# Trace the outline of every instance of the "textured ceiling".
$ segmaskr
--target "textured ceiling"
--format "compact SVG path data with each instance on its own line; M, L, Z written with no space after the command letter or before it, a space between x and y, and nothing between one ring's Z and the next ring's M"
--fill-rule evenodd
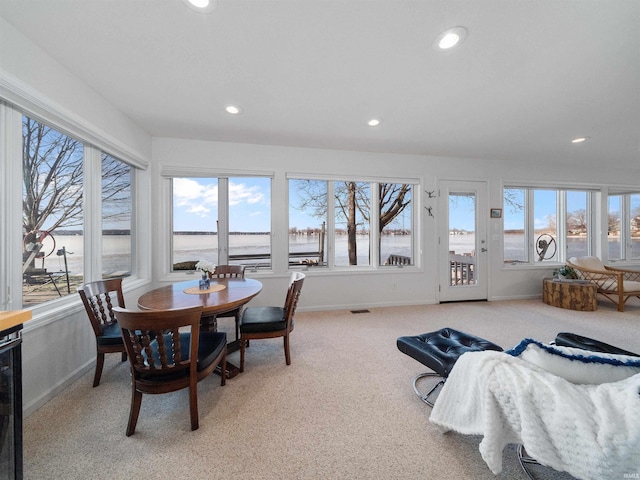
M0 0L0 15L152 135L209 140L492 159L519 162L564 163L583 166L608 164L628 168L640 167L640 0L533 0L527 1L465 0L219 0L217 9L209 16L192 12L179 0ZM465 42L455 51L440 54L432 49L433 40L444 28L462 25L469 31ZM223 111L228 103L240 104L244 114L233 117ZM366 127L367 119L382 116L383 124L376 128ZM572 137L591 136L585 144L571 145Z

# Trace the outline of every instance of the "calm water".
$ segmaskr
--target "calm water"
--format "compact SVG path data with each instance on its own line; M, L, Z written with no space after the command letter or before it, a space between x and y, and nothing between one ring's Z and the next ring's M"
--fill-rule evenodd
M67 264L70 275L79 275L83 273L84 269L84 247L82 235L72 236L55 235L55 246L46 239L44 243L43 250L47 254L53 250L52 254L44 259L44 267L50 272L64 271L64 256L58 256L56 252L64 247L67 253ZM105 273L124 272L129 272L131 269L130 248L131 250L131 238L127 235L111 235L103 237L103 270ZM42 260L38 259L35 265L38 268L42 267Z
M217 235L174 235L174 263L200 259L217 260ZM268 253L270 249L271 236L267 235L230 235L229 255L239 255L253 253ZM411 236L385 236L382 241L381 248L381 256L384 260L391 254L401 255L411 257ZM290 253L315 252L319 251L319 237L315 235L289 235L289 249ZM358 265L369 265L369 237L365 235L357 235L357 243ZM348 245L346 236L340 236L336 238L336 265L348 265Z
M174 235L174 263L203 259L217 261L217 235ZM55 252L64 246L67 252L67 261L70 274L77 275L83 273L83 236L56 236L55 251L44 260L44 267L51 272L64 271L64 263L63 256L57 256ZM130 236L103 236L103 266L106 273L130 271ZM265 253L269 252L271 236L267 235L230 235L230 255L254 253ZM389 236L382 239L381 254L383 261L391 254L412 257L411 236ZM318 250L318 236L289 235L290 252L310 252ZM450 249L460 254L469 253L475 249L475 236L472 234L449 236ZM511 260L524 260L521 255L524 236L517 235L505 235L505 258ZM358 260L360 265L369 265L369 236L361 235L357 238ZM347 236L336 237L336 265L348 265ZM569 238L568 256L586 255L586 243L584 238ZM610 239L609 248L611 258L620 254L620 247L618 239ZM634 239L634 252L640 251L640 239ZM45 245L45 251L51 251L52 245ZM36 266L41 267L41 261L37 260Z
M524 252L524 235L520 234L504 235L504 257L505 261L525 261ZM462 235L450 236L450 250L453 250L457 253L469 253L475 249L475 234ZM587 255L587 247L586 238L582 237L571 237L567 239L567 258L575 256L583 256ZM620 242L618 238L609 238L609 258L619 258L620 252ZM640 239L633 239L633 253L640 252Z

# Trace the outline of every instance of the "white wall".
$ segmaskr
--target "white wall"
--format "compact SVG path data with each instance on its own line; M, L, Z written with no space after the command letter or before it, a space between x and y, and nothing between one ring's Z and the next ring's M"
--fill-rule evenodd
M424 170L425 157L389 155L367 153L196 141L154 138L153 143L153 175L154 203L157 208L153 212L155 237L162 238L168 230L169 199L163 196L162 182L168 182L160 176L164 168L185 168L217 170L221 173L261 172L274 174L272 198L274 249L282 249L282 257L287 258L288 207L286 181L286 173L302 173L330 175L339 172L349 176L366 176L379 175L397 178L421 178ZM397 305L435 302L433 276L422 269L395 269L390 276L364 270L351 275L309 270L299 308L328 309L381 305ZM254 300L253 304L281 304L284 299L286 270L276 271L272 274L255 274L264 283L264 291ZM154 250L155 265L166 263L166 256L161 244L160 249ZM154 277L159 283L173 281L179 276L164 276L164 272L154 272ZM284 234L282 241L278 241L278 234Z
M83 127L94 135L96 143L107 141L128 156L144 162L150 158L150 138L147 133L105 100L89 86L82 82L4 20L0 16L0 96L6 100L26 107L47 119L51 110L55 110L58 117L57 125L64 126L65 121L76 123L76 127ZM117 151L111 151L115 154L122 153Z
M503 266L501 221L489 221L488 208L502 206L502 187L505 182L555 182L560 184L598 188L607 183L622 184L628 181L629 173L605 167L598 171L555 166L551 160L544 167L505 162L426 156L402 155L240 144L161 138L153 138L153 153L152 186L155 209L153 215L154 237L162 239L170 227L167 220L170 216L168 190L163 187L162 171L183 168L187 171L236 172L274 173L273 211L283 213L273 218L273 233L287 232L286 174L291 173L330 175L338 173L347 176L375 176L421 179L424 190L437 190L439 180L485 180L489 187L489 203L487 207L489 267L489 300L541 296L542 278L550 276L553 269L545 266L517 268ZM437 256L438 234L438 214L434 220L422 210L421 244L424 263L417 269L393 269L383 272L359 272L350 274L309 270L300 302L300 309L329 309L436 303L438 299ZM253 302L257 304L280 304L286 271L276 271L274 275L255 274L265 283L265 290ZM160 243L154 251L154 266L166 265L168 246ZM166 268L153 272L157 285L173 281L185 275L167 275ZM286 239L279 243L275 236L274 249L286 247Z

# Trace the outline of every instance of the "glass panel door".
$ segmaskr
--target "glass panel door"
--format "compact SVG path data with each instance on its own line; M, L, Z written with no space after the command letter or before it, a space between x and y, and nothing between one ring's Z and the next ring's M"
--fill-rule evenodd
M476 193L454 192L449 192L449 231L448 240L449 246L448 250L451 274L449 285L454 287L466 285L476 285L476 280L474 276L476 255L475 229L476 205Z
M489 210L486 205L486 182L456 182L442 181L440 191L440 215L445 220L441 223L439 260L440 268L440 301L458 301L487 299L487 280L486 282L487 263L486 224L489 217Z

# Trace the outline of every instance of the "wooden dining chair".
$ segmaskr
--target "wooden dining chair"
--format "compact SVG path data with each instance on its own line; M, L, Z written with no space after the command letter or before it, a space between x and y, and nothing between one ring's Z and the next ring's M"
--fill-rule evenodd
M244 362L246 343L250 340L283 337L286 364L291 365L289 336L294 327L294 316L304 280L305 275L299 272L293 272L286 295L284 307L270 306L262 306L248 307L243 310L240 322L240 345L241 349L240 372L244 372Z
M217 265L214 270L214 272L210 274L210 278L239 278L243 279L245 275L245 265ZM239 341L239 325L242 308L238 308L231 311L215 315L214 323L217 329L217 318L224 318L233 317L235 320L235 342Z
M132 380L132 392L130 412L126 435L131 436L135 430L140 410L143 393L152 394L161 394L189 388L189 398L191 430L199 429L197 394L197 383L208 376L219 364L221 368L221 385L225 386L226 353L226 334L222 332L200 332L200 320L202 306L184 309L170 310L129 311L119 307L113 308L120 326L126 349L130 359ZM184 327L190 327L187 332Z
M217 278L244 278L245 274L245 265L217 265L214 270L211 276Z
M96 338L96 365L93 384L93 388L99 385L103 368L106 353L121 353L122 361L126 361L127 356L124 344L113 309L116 306L124 308L125 304L122 289L122 278L103 280L88 283L77 289L81 298Z

